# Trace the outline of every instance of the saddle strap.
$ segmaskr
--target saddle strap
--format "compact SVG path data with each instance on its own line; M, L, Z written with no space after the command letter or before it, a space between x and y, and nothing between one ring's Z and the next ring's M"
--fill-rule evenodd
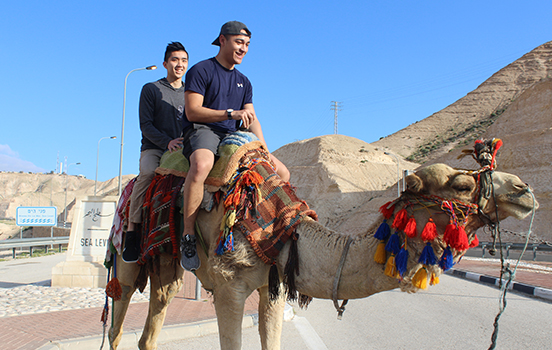
M332 298L335 307L338 313L338 321L342 319L343 312L345 311L345 306L349 300L343 300L341 306L339 306L337 298L338 288L342 270L350 245L352 242L352 238L348 236L348 239L343 249L343 250L336 274L333 285Z

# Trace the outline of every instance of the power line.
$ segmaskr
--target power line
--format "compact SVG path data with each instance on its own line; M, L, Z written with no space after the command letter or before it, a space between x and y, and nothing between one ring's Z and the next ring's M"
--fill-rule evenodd
M338 132L338 111L341 111L342 109L342 102L335 101L331 101L331 107L330 109L334 111L334 134L337 134Z

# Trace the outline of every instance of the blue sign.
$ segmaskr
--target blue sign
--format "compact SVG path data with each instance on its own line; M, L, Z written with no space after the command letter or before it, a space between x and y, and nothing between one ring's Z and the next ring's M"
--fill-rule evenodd
M55 226L57 222L57 207L17 207L16 214L16 226Z

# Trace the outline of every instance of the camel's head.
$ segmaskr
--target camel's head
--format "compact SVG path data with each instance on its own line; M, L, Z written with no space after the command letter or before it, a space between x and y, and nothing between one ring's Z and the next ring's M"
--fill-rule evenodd
M486 172L482 173L457 170L445 164L434 164L420 170L406 177L407 188L409 192L421 195L429 195L436 196L446 199L454 199L466 203L477 204L481 212L489 218L493 223L511 216L520 219L525 218L534 209L538 209L538 204L530 192L530 187L514 175L502 172Z
M475 231L486 223L494 223L510 216L521 219L537 208L538 204L532 195L529 186L523 183L517 176L505 173L492 171L474 172L458 170L444 164L435 164L424 168L406 177L407 189L396 201L384 205L381 210L387 220L383 223L375 237L385 242L386 255L381 252L377 261L386 263L386 274L400 278L402 290L410 290L421 287L415 281L419 271L430 276L438 276L442 270L447 270L462 257L467 249L478 244ZM387 236L383 234L386 228L388 224L392 229ZM395 272L389 264L390 259L396 266Z

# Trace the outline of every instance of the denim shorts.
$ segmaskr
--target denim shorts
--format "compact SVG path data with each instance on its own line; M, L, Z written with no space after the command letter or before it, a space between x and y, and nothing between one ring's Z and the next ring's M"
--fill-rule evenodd
M198 149L207 149L213 152L216 158L218 155L218 147L223 138L228 134L225 132L214 130L207 126L202 124L193 124L183 131L183 154L188 160L193 152Z

